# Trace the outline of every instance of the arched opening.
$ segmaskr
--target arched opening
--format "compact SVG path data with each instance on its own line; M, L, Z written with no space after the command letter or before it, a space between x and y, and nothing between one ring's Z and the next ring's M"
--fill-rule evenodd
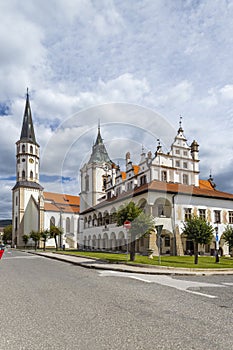
M110 238L110 249L112 250L116 250L117 246L117 242L115 233L113 232L112 231Z
M160 197L155 202L152 209L152 215L155 217L162 217L169 218L171 217L172 207L170 202L168 199Z

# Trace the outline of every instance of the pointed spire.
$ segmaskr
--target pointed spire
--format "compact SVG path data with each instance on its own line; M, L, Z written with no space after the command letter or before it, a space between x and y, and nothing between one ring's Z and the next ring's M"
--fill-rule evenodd
M34 130L31 111L29 97L28 89L27 87L26 100L24 115L23 122L21 133L20 140L31 141L34 143L36 143L35 135Z
M180 118L179 125L178 134L185 132L184 131L182 127L182 119L183 119L181 115L180 114Z
M101 136L100 129L100 120L98 120L98 132L96 141L95 145L98 145L103 143L103 140Z

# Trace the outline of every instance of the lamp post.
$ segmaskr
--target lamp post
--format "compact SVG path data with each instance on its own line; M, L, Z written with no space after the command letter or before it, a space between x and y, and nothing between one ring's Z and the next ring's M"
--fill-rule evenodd
M218 228L218 224L215 228L215 242L216 246L215 253L216 260L215 261L217 264L219 261L219 241Z

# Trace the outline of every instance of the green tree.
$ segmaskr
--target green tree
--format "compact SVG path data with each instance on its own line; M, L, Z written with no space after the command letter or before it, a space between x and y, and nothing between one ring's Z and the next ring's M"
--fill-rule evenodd
M26 250L26 246L28 242L29 238L29 236L27 235L23 235L22 238L24 243L24 247Z
M49 230L46 230L41 232L41 236L43 243L43 249L45 252L46 248L46 242L49 237L50 237L50 233Z
M116 214L117 220L117 225L119 226L123 225L125 221L131 221L131 228L129 229L130 239L130 261L135 261L135 247L136 239L150 233L154 229L155 223L154 225L154 220L152 216L146 214L141 208L131 201L118 210Z
M33 231L33 229L30 233L30 238L32 238L35 243L35 250L37 250L37 247L39 240L40 242L41 234L39 231Z
M3 230L3 243L6 244L10 242L12 242L12 225L10 225L6 226Z
M225 228L225 229L221 238L222 238L228 243L229 247L229 251L231 251L233 247L233 227L229 225L228 224Z
M62 228L60 228L56 226L51 226L50 229L49 234L50 232L50 237L53 238L54 238L55 242L56 250L58 250L58 244L57 237L60 237L62 234L63 233Z
M198 244L204 245L205 244L209 244L211 241L213 237L214 229L209 222L197 216L193 216L184 223L183 232L186 236L186 237L194 242L194 253L195 261L194 259L195 264L198 264Z

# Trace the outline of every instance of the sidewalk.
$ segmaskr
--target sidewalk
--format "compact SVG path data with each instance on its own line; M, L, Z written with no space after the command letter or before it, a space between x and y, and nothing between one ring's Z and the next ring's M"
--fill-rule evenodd
M45 252L27 251L27 253L34 254L48 258L57 260L87 268L102 270L109 270L123 272L143 274L162 275L192 275L196 276L213 275L233 275L233 269L199 269L177 268L161 266L145 265L132 265L120 263L110 263L97 259L90 258L71 255L68 255L50 252Z

